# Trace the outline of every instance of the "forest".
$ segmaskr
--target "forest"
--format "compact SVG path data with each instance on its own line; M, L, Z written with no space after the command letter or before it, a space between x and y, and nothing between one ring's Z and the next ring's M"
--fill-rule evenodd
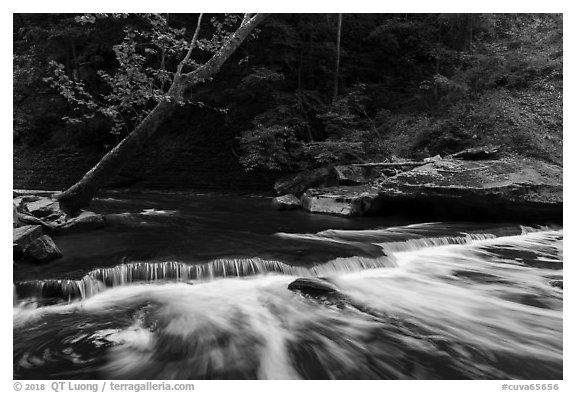
M254 173L287 173L336 163L381 162L397 157L418 159L449 154L471 147L496 145L507 155L531 157L562 164L562 15L544 14L277 14L269 16L213 77L196 86L187 100L164 127L163 137L149 147L165 158L145 161L150 172L156 164L168 166L186 149L197 149L208 134L210 157L202 159L212 167L232 168L240 177ZM182 44L193 35L199 15L177 14L139 15L14 14L14 126L15 162L35 151L86 150L94 162L130 132L156 102L155 94L167 89L171 73L185 52ZM206 60L238 20L238 15L205 15L194 55L197 61ZM188 186L220 188L222 181L215 175L212 180L193 181ZM190 139L193 132L203 134L203 139ZM163 186L178 187L169 180ZM186 160L173 165L186 166Z

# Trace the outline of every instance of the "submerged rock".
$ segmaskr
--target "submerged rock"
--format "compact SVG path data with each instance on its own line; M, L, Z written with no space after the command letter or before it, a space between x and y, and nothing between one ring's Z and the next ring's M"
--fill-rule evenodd
M60 258L63 255L54 242L50 237L46 235L42 235L27 246L24 253L24 257L27 259L35 262L44 263L54 259Z
M522 159L503 159L478 161L444 160L435 161L391 177L378 180L375 185L378 189L378 194L388 206L393 206L393 202L410 202L402 206L408 210L414 207L420 207L424 210L437 210L439 214L449 213L462 216L471 215L496 218L526 217L535 218L558 218L562 216L563 196L562 167L534 160Z
M302 197L302 206L310 212L319 213L333 214L345 216L360 216L372 213L380 209L380 198L377 191L369 186L364 185L362 186L336 187L320 189L309 189Z
M289 210L301 207L301 203L300 199L295 196L291 194L285 195L273 198L272 203L272 207L277 210Z

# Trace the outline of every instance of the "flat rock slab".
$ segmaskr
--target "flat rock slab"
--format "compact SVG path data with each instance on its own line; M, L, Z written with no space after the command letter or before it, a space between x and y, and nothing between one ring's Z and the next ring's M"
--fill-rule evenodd
M546 214L556 214L562 209L563 197L563 180L562 167L536 160L520 159L475 161L447 160L435 161L389 178L378 179L375 184L381 197L387 202L397 200L414 200L436 204L463 204L484 209L487 214L499 215L514 212L518 214L542 213L546 210Z
M399 194L409 194L418 195L429 192L444 193L451 196L457 195L458 191L482 194L500 194L512 200L531 202L562 203L562 168L556 165L530 160L519 160L496 160L474 161L446 160L436 161L386 179L378 184L380 194L393 196ZM508 192L514 190L534 191L518 194Z
M348 217L355 216L360 216L371 213L378 210L380 206L379 200L380 198L377 190L367 185L360 186L345 186L317 189L310 189L301 198L303 207L309 211L315 213L335 214Z

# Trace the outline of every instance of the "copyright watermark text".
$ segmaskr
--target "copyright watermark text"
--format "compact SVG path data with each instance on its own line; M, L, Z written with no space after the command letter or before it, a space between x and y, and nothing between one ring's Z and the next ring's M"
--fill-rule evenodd
M18 392L23 391L51 391L56 393L65 392L122 392L134 392L136 393L148 391L194 391L194 383L147 382L137 383L117 382L105 381L88 383L64 381L55 381L48 383L27 383L15 382L13 385L14 391Z

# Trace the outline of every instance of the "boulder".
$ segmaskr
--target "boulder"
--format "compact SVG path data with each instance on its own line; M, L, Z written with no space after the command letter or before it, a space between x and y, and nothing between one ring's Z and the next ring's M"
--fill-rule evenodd
M54 242L50 237L46 235L42 235L27 246L24 253L24 257L28 260L36 262L43 263L48 262L54 259L60 258L63 255Z
M301 207L301 201L295 196L291 194L287 194L282 196L273 198L272 203L272 207L277 210L289 210Z
M292 194L298 197L302 195L308 188L315 187L334 186L338 184L332 166L326 166L324 167L289 175L282 177L276 181L274 187L278 195Z
M31 243L38 238L43 235L43 231L41 225L27 225L20 227L13 229L13 243L23 251Z
M106 225L106 221L102 215L87 211L82 211L79 215L66 221L62 224L55 227L54 231L58 233L62 233L79 232L92 230L100 228Z
M329 295L333 295L338 294L338 290L336 286L324 279L316 278L299 278L292 282L288 285L288 289L292 291L298 291L305 294L313 296Z
M519 158L510 159L475 161L464 161L450 159L435 161L388 178L378 179L374 184L378 189L378 194L390 209L395 209L394 202L403 202L402 206L406 211L427 210L435 210L438 214L464 216L480 218L549 218L553 219L562 217L563 196L562 167L539 161Z
M345 216L360 216L373 213L379 210L380 206L380 199L377 190L367 185L360 186L343 186L319 189L310 189L301 198L303 207L309 211L315 213L320 213L333 214Z

